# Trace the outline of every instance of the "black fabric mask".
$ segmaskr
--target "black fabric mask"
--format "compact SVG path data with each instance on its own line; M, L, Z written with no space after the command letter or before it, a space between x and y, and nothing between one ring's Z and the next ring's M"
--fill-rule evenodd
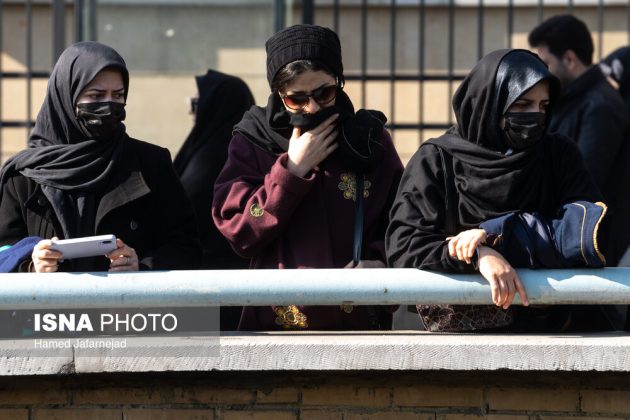
M119 127L119 124L124 120L126 116L124 103L113 102L103 102L81 103L77 104L78 111L77 118L81 127L96 139L110 139L114 137Z
M516 151L525 150L537 144L542 140L546 133L547 123L547 114L540 112L509 112L504 115L505 121L504 134L505 132L505 140L508 146Z

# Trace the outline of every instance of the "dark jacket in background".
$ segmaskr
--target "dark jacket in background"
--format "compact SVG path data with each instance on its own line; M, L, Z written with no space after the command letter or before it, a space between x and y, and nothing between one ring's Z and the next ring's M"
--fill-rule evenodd
M613 89L598 66L592 66L587 72L564 88L560 98L553 108L553 115L549 130L565 135L575 141L582 155L586 166L604 196L604 200L610 210L610 236L605 252L608 265L616 265L622 254L630 243L630 218L626 217L630 209L630 143L630 127L629 114L624 102L618 92Z
M96 214L94 235L113 234L135 250L139 258L140 269L168 270L197 268L200 252L193 215L188 201L173 169L168 150L160 147L133 139L126 138L123 145L123 158L115 175L100 194ZM62 230L51 204L42 192L40 185L18 173L8 174L6 183L2 187L2 200L0 204L0 245L12 244L27 236L39 236L46 239L55 236L63 238ZM110 262L105 256L73 260L67 260L60 265L59 271L107 271ZM20 270L27 269L24 264Z
M242 118L244 112L254 105L254 99L248 87L241 79L218 72L209 70L206 75L196 77L199 96L194 126L174 160L174 166L186 193L192 202L203 251L201 269L217 269L248 268L249 260L239 257L232 249L227 241L214 225L211 214L214 184L227 159L228 146L232 136L232 129Z

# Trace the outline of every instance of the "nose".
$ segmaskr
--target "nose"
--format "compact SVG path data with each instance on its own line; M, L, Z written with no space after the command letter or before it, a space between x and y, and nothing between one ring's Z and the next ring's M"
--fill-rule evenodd
M321 109L320 105L311 97L309 97L309 101L305 107L304 106L304 111L307 113L311 114L315 113Z

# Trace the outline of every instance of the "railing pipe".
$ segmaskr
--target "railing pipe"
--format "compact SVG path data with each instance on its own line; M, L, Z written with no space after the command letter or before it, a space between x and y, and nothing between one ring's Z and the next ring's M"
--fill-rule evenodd
M366 269L362 270L336 269L305 269L299 270L183 271L116 273L84 273L0 274L0 310L17 309L183 307L218 305L271 305L302 304L306 305L369 304L491 304L489 285L480 275L450 275L412 269ZM517 270L524 284L531 304L630 304L630 269L609 268L605 269L555 270ZM517 296L515 303L521 302Z

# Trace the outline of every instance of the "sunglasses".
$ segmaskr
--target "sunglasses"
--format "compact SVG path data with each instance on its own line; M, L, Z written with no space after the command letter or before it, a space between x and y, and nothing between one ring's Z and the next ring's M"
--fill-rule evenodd
M337 85L327 85L314 90L309 94L303 93L299 93L287 95L280 95L285 105L292 110L303 110L308 104L311 97L320 105L326 105L336 98L338 88Z
M199 98L197 97L189 97L189 114L194 115L197 113L198 108Z

